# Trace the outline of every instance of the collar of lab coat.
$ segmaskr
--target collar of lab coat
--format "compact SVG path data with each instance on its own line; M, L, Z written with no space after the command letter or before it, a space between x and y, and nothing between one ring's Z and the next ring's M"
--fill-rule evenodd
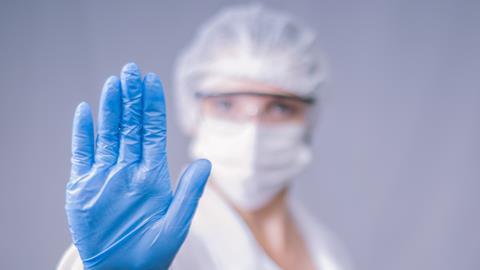
M187 260L191 265L185 269L218 269L251 269L274 270L280 269L278 265L269 257L257 242L246 224L235 210L222 199L211 187L207 186L201 199L191 227L189 236L177 257L176 262ZM309 251L310 255L318 269L327 270L341 270L350 269L346 265L346 258L330 232L317 222L296 199L289 197L288 204L292 214ZM174 267L174 269L184 269L184 267ZM187 265L184 263L177 263L177 265Z

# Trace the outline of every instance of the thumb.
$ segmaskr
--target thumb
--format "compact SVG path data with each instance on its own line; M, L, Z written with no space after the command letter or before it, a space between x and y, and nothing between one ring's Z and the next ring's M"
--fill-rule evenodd
M200 159L191 163L181 176L173 199L166 216L168 229L176 231L182 235L188 231L193 215L197 207L200 198L202 194L211 170L211 162L205 159Z

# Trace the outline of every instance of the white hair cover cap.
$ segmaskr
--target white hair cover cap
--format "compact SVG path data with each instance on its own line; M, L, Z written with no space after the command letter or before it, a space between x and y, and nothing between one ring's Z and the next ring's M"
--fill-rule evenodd
M174 81L175 95L180 123L182 128L187 134L191 134L198 116L198 106L195 93L202 90L215 90L215 85L230 80L241 80L257 82L283 89L292 94L302 97L315 98L326 79L327 71L326 62L317 47L315 33L289 15L268 9L258 3L244 6L234 6L224 9L201 26L190 46L183 50L177 60L175 69Z

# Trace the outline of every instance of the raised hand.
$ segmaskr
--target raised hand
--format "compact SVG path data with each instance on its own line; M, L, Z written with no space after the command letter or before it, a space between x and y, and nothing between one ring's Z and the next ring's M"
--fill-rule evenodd
M80 253L85 269L167 269L185 239L194 213L210 172L211 166L209 160L197 160L188 167L180 178L175 194L173 194L168 169L166 149L166 118L165 101L161 82L158 76L152 73L147 74L143 80L137 66L131 62L123 67L120 78L113 76L107 80L102 91L98 119L97 135L95 139L92 115L88 104L82 103L77 107L74 119L72 139L71 177L66 190L66 209L70 231L75 245Z

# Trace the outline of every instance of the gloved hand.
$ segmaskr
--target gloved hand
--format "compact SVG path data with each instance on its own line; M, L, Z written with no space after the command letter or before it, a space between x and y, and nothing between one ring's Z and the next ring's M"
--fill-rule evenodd
M113 76L106 81L101 95L97 135L95 140L92 115L88 104L82 103L78 106L75 113L72 138L71 178L66 189L66 210L69 226L73 241L81 256L85 269L167 269L185 239L194 213L210 172L211 166L208 160L199 160L191 164L184 172L173 195L168 169L166 149L166 118L165 101L160 78L151 72L142 80L138 67L132 63L124 66L120 78Z

